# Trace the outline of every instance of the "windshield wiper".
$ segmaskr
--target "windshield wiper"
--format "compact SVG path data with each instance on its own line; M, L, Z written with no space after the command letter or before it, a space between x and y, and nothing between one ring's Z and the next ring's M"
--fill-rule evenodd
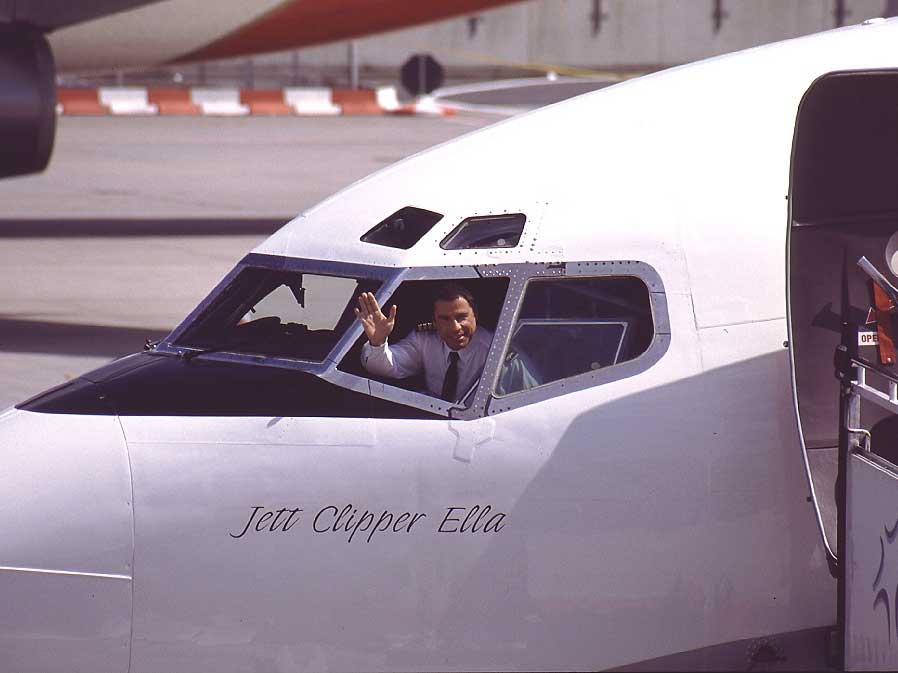
M184 360L189 361L200 355L225 351L234 348L238 348L249 343L246 341L240 341L232 344L222 344L198 350L192 350L188 352L181 351L178 356Z

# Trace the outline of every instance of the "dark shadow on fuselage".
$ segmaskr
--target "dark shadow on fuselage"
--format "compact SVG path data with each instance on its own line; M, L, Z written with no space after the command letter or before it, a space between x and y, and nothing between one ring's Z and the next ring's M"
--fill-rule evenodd
M575 417L554 447L539 447L550 455L521 495L502 530L462 581L448 592L454 599L433 626L452 665L502 668L518 658L514 649L526 648L528 667L539 669L596 670L602 661L614 666L755 636L751 629L771 628L770 633L799 630L835 621L835 586L827 569L804 470L791 397L788 354L783 350L612 401ZM689 663L694 670L715 669L722 661L704 652ZM736 648L732 667L745 665L745 648ZM602 650L615 653L598 661L593 657ZM800 665L799 653L789 652L791 664ZM493 450L516 451L509 443ZM748 625L761 614L763 624Z
M249 235L269 236L293 218L289 216L265 218L69 218L47 219L0 219L0 238L66 238L73 237L200 236Z

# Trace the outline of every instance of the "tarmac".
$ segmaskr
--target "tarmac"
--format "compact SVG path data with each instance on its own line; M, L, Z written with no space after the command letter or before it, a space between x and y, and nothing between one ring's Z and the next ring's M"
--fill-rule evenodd
M463 113L452 117L392 116L312 118L269 118L63 117L58 120L56 145L50 167L43 174L0 181L0 285L4 290L0 306L0 410L116 358L141 349L146 338L158 339L179 323L245 253L288 220L333 193L372 172L422 150L498 120L493 114Z

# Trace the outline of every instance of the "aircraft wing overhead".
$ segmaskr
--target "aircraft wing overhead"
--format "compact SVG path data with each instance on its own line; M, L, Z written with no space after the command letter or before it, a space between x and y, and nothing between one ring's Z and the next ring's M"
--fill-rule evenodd
M73 20L52 26L65 26L49 35L58 70L64 72L117 69L224 58L285 50L354 38L429 22L520 1L516 0L443 0L439 2L408 2L404 0L254 0L138 0L95 0L77 10L67 9L58 13ZM35 3L32 24L46 26L60 0ZM2 4L12 0L0 0L0 22L3 18Z
M177 60L200 60L224 58L263 51L276 51L358 37L429 22L514 2L519 0L443 0L439 2L409 2L405 0L289 0L254 22Z
M0 22L17 22L29 24L47 30L53 30L146 5L160 2L160 0L79 0L75 2L68 0L29 0L25 2L13 0L0 0Z

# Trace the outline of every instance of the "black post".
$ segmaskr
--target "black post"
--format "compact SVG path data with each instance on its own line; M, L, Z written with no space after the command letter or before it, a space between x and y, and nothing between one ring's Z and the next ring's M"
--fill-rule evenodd
M723 0L713 0L712 16L713 34L718 34L722 27L724 20L728 17L728 13L724 10Z
M853 436L849 429L859 427L859 400L851 394L851 382L857 378L856 368L852 366L851 359L858 357L858 326L851 321L851 305L848 287L848 260L846 248L843 252L841 288L841 344L836 348L835 361L836 375L839 381L840 391L838 445L838 469L835 487L837 511L837 541L836 558L837 600L837 640L833 654L835 661L831 662L840 670L844 670L846 594L846 569L845 564L847 541L846 485L848 457L852 447Z
M426 59L423 54L418 56L418 72L419 90L416 95L419 96L423 93L427 93Z
M299 52L295 50L291 52L291 82L293 86L299 86L300 74L300 69Z
M244 61L244 87L247 89L255 89L254 64L253 59L249 58Z
M593 0L592 6L592 10L589 16L591 22L592 32L592 36L595 37L599 35L604 21L608 18L607 12L603 11L602 0Z
M847 17L851 13L847 8L844 0L835 0L835 5L833 13L836 28L844 25Z

